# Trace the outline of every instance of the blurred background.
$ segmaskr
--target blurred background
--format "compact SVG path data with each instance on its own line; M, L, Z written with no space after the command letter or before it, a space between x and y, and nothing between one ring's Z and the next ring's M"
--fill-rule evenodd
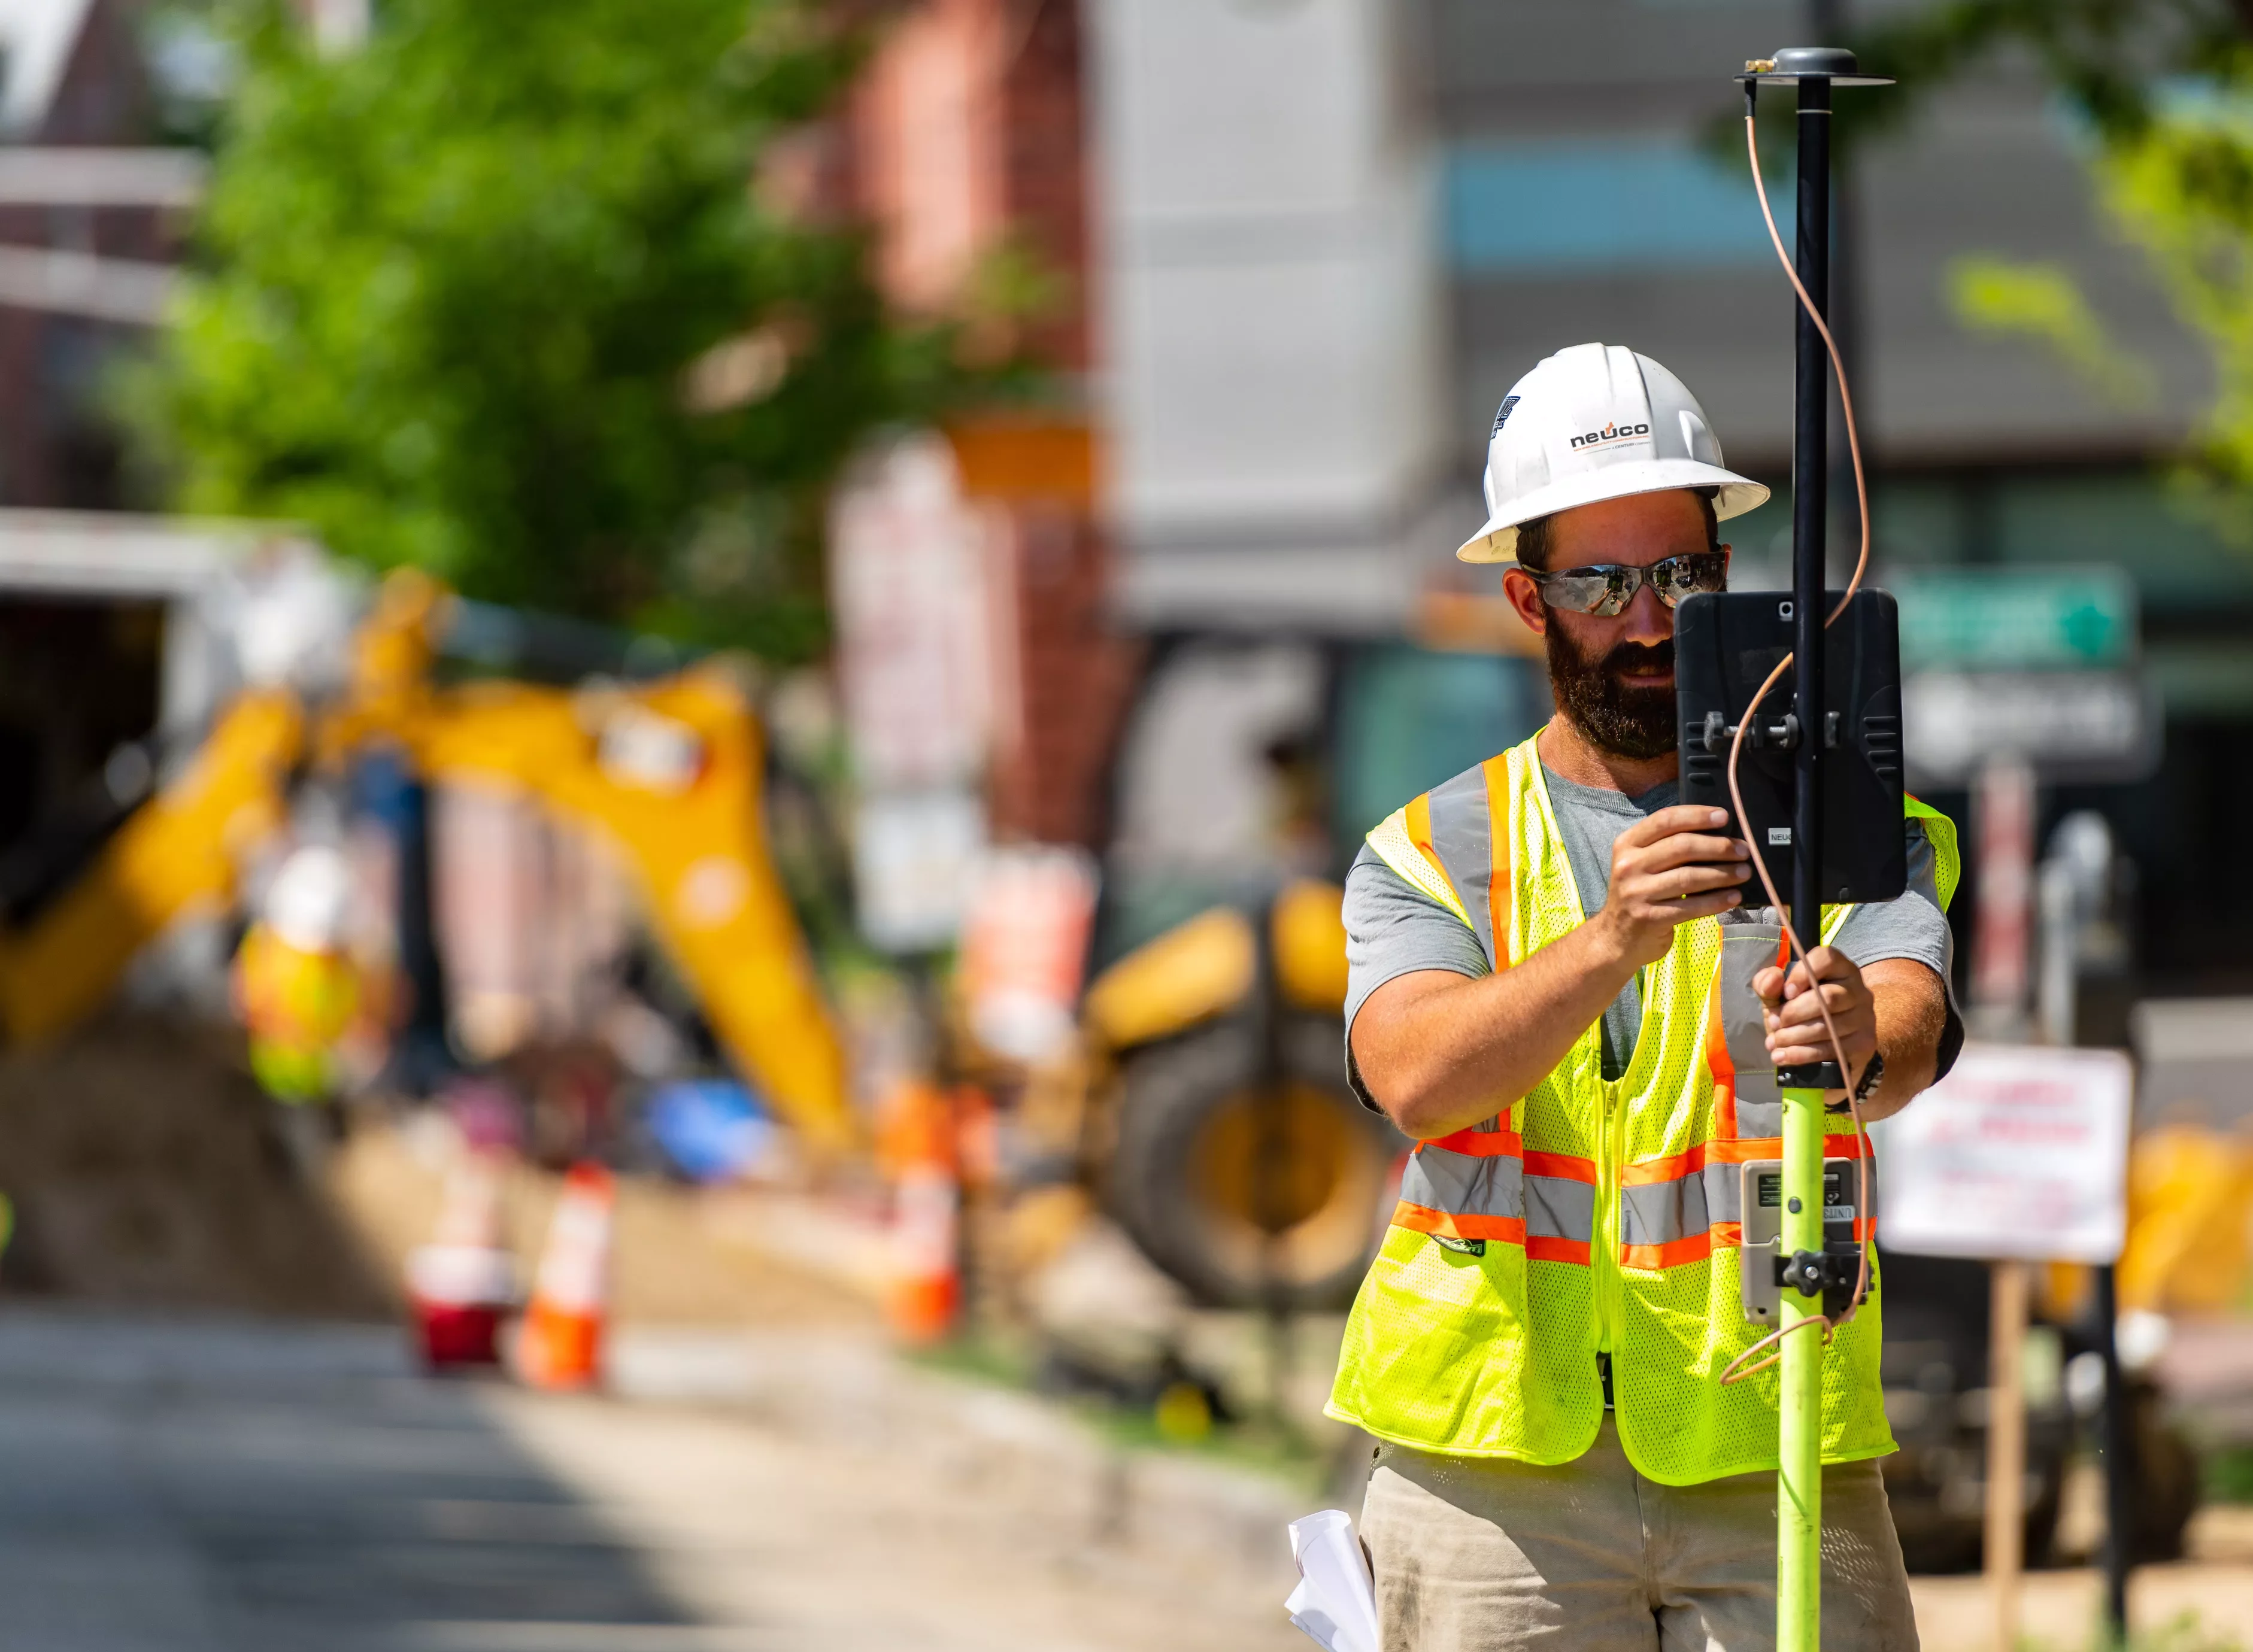
M1901 601L1911 784L1964 830L1956 989L1976 1037L2130 1050L2138 1073L2128 1248L2112 1281L2047 1270L2025 1349L2029 1634L2089 1645L2106 1535L2096 1424L2110 1384L2133 1417L2138 1622L2188 1646L2222 1642L2253 1591L2253 889L2237 874L2253 783L2253 19L2214 0L0 0L0 1648L1285 1647L1286 1518L1357 1495L1370 1442L1321 1418L1344 1308L1380 1231L1406 1145L1344 1088L1338 884L1365 831L1409 797L1531 733L1551 710L1541 647L1453 549L1474 527L1492 409L1539 357L1590 338L1633 345L1681 374L1769 504L1728 526L1740 589L1789 583L1791 297L1758 217L1728 76L1782 44L1845 43L1902 84L1841 108L1834 309L1870 460L1874 579ZM1888 1478L1930 1648L1978 1643L1988 1286L1978 1264L1888 1261ZM1761 149L1787 213L1792 128L1779 107ZM1836 468L1831 546L1842 579L1861 525Z

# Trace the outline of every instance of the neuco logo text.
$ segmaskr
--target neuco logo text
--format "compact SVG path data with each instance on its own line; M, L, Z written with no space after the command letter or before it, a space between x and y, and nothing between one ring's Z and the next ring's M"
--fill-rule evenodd
M1647 436L1650 430L1649 423L1635 423L1624 425L1608 424L1600 430L1570 437L1569 446L1575 449Z

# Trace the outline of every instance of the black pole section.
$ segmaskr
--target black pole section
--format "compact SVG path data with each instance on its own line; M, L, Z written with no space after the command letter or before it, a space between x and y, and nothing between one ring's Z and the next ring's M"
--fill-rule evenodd
M2115 1332L2117 1317L2116 1269L2109 1265L2095 1269L2097 1343L2103 1363L2103 1449L2108 1531L2103 1554L2105 1589L2105 1615L2110 1649L2127 1646L2127 1589L2134 1545L2135 1511L2132 1406L2118 1360Z
M1863 384L1861 352L1864 289L1859 261L1859 215L1852 151L1834 153L1831 172L1831 247L1832 275L1824 312L1845 372L1852 384ZM1827 433L1829 487L1837 513L1838 542L1847 555L1859 547L1862 526L1850 450L1845 437L1843 410L1834 380L1827 406L1841 414L1840 421ZM1824 41L1844 38L1851 32L1847 0L1811 0L1809 38Z
M1793 566L1796 708L1800 728L1794 749L1796 790L1793 835L1792 923L1802 947L1810 951L1818 943L1820 925L1822 819L1820 780L1822 755L1826 520L1827 410L1830 377L1825 347L1813 319L1796 303ZM1827 315L1829 295L1831 83L1827 76L1803 75L1798 82L1796 271L1812 302Z

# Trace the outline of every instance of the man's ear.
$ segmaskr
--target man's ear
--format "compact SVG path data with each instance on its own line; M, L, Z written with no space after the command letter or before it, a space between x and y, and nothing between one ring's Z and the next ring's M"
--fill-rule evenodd
M1546 610L1533 580L1523 568L1513 565L1503 574L1503 591L1505 597L1524 624L1537 636L1546 634Z

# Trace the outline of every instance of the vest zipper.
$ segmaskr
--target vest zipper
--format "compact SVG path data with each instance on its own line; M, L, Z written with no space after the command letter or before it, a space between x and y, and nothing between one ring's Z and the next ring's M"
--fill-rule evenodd
M1620 1093L1623 1081L1603 1080L1599 1073L1604 1115L1597 1145L1598 1186L1595 1219L1592 1226L1591 1266L1594 1268L1600 1351L1615 1355L1623 1335L1623 1286L1619 1267L1620 1179L1624 1142L1624 1111Z

